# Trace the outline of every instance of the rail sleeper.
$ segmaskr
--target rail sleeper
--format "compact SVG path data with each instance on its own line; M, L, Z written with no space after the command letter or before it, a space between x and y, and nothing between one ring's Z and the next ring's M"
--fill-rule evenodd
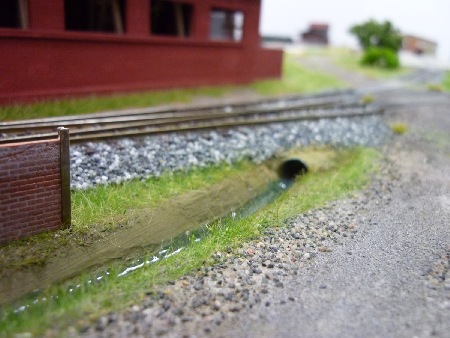
M71 221L70 190L70 165L69 142L69 131L65 128L59 128L58 138L50 140L0 145L0 244L43 232L70 226Z

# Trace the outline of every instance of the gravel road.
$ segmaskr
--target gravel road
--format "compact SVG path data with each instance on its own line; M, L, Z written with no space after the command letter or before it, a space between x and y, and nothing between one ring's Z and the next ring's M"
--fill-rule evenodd
M142 337L160 336L169 337L435 337L450 337L450 121L450 95L421 91L399 87L383 90L379 87L372 93L378 102L387 107L385 119L389 122L404 122L409 128L405 135L393 137L382 149L384 158L380 172L376 174L370 187L352 198L333 202L326 206L299 216L288 223L286 228L268 230L263 238L246 244L236 252L218 252L215 256L216 264L161 288L149 294L145 302L133 306L120 313L112 313L100 319L94 325L69 334L93 337L129 336Z

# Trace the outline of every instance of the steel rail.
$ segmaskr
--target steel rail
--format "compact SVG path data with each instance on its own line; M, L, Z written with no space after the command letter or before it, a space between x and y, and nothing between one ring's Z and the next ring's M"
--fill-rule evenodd
M12 126L4 125L0 125L0 131L7 134L25 132L50 131L54 130L62 125L73 130L81 128L85 129L89 126L100 125L106 125L110 126L136 122L141 123L150 123L157 124L163 121L169 121L187 119L191 119L195 120L216 117L249 115L257 113L275 113L283 111L296 109L301 110L316 108L336 107L341 108L357 106L364 106L360 103L350 101L346 102L326 101L322 102L310 102L297 104L283 105L279 107L246 108L246 109L235 110L231 109L202 111L185 111L147 114L141 114L137 116L122 115L115 117L110 117L83 119L64 121L43 123L39 121L33 124L29 123L23 124L16 124Z
M110 115L86 117L84 116L70 117L67 119L61 118L50 121L46 119L37 121L33 120L9 122L0 123L0 132L7 134L21 132L25 131L29 132L38 131L51 131L62 125L69 129L80 128L84 128L89 125L108 124L119 124L124 122L137 121L151 121L178 118L186 118L197 119L201 116L216 116L223 114L233 115L250 114L261 111L270 111L275 112L290 109L302 109L337 106L341 107L357 105L361 103L354 100L345 99L341 97L337 99L333 97L324 100L310 99L302 99L298 104L294 101L272 101L270 106L263 106L257 107L253 104L247 105L239 104L239 110L236 106L221 106L197 108L192 108L184 110L177 109L173 109L158 111L152 109L135 113L128 111L123 112L119 115L112 116Z

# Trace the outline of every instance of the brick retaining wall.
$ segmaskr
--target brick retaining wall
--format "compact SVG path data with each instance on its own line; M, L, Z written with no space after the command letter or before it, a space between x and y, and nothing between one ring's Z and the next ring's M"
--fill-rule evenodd
M69 164L69 150L68 129L61 129L58 139L14 144L0 145L0 244L13 240L46 231L59 229L63 225L70 226L70 197Z

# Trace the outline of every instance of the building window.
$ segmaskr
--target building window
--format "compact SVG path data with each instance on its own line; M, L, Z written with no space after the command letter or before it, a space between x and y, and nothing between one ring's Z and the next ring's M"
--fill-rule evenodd
M164 0L151 0L151 34L154 35L172 36L183 37L189 37L191 33L193 6L191 4Z
M210 15L210 40L218 40L233 41L237 42L242 40L243 36L244 16L243 11L236 11L216 8L211 10Z
M123 33L124 31L125 5L124 0L65 0L64 4L65 8L65 29L75 31L105 32L114 33Z
M28 0L0 0L0 28L20 28L24 29L28 28Z

